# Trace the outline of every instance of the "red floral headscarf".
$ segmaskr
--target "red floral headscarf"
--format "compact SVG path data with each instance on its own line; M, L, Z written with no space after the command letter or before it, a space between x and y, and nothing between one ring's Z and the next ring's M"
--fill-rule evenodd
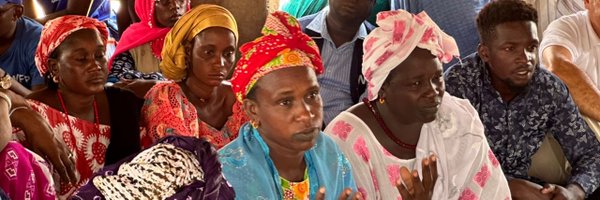
M108 31L105 24L95 19L83 16L73 15L66 15L47 22L43 28L38 46L35 55L35 59L36 65L43 78L48 71L48 60L51 54L56 48L62 44L67 37L78 30L87 29L97 30L100 34L103 44L106 45L108 37Z
M287 13L278 11L270 14L267 19L262 31L263 36L243 45L240 49L242 56L238 63L231 80L234 92L238 101L241 102L245 99L247 94L258 80L265 75L275 70L288 67L303 66L307 66L313 68L317 74L321 74L323 70L323 65L317 45L312 39L301 31L298 21Z

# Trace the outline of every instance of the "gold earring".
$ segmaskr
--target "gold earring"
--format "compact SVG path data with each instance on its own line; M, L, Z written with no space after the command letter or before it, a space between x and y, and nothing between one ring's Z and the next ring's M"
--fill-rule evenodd
M260 125L260 123L259 122L255 120L251 120L250 122L253 128L257 129Z
M53 76L52 79L54 83L58 83L59 81L59 80L57 76Z
M383 98L379 98L379 102L380 104L384 104L385 103L385 99Z

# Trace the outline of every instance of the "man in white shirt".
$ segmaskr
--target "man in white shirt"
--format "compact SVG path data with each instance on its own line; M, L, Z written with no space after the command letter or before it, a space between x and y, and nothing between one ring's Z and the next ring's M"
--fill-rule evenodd
M550 24L544 34L544 38L541 44L540 52L543 65L559 77L568 87L571 94L581 113L587 118L586 120L600 141L600 47L600 0L584 0L587 11L581 11L577 13L559 18Z
M533 6L538 12L538 29L539 37L542 38L542 34L549 24L553 21L563 16L573 14L577 12L585 10L584 4L584 0L523 0L526 2L533 5Z

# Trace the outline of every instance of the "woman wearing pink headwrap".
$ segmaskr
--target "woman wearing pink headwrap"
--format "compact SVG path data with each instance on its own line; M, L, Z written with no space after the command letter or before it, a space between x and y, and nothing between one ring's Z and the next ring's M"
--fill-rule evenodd
M402 199L510 199L510 194L506 180L500 167L487 142L482 124L476 112L469 102L446 94L442 74L442 62L448 62L459 53L454 39L441 31L425 12L415 15L402 10L378 13L377 21L378 27L365 38L363 64L363 73L368 82L368 99L343 112L330 123L325 132L331 135L346 155L352 166L358 189L366 199L379 199L395 197Z

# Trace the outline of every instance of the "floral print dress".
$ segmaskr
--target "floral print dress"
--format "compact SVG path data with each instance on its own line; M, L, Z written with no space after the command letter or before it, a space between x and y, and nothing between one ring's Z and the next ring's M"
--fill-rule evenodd
M281 180L284 199L285 200L308 200L309 198L309 189L310 187L308 175L309 174L305 173L304 180L300 182L292 182L288 181L282 177L280 178Z

